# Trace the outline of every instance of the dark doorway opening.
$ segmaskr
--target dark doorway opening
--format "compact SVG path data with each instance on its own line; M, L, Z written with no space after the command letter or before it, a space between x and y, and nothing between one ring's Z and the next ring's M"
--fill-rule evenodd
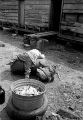
M60 27L61 15L62 17L61 13L62 9L62 0L51 0L50 13L49 26L49 30L54 30L52 31L58 32Z

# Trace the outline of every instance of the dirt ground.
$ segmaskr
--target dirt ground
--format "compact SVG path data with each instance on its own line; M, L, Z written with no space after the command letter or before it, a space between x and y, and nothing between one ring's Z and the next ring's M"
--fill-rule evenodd
M53 62L56 66L56 72L54 81L51 83L46 84L46 93L48 100L48 108L46 113L46 117L47 116L54 114L54 117L56 113L60 115L60 120L61 119L66 120L74 119L78 119L82 120L83 118L83 53L76 50L70 47L58 44L57 44L49 46L44 52L43 50L43 52L49 60ZM14 57L17 53L21 53L30 49L31 48L25 49L24 50L22 39L23 41L23 37L18 35L18 36L6 30L2 30L4 31L0 31L0 78L0 83L5 90L6 93L5 102L3 105L0 105L0 119L3 120L10 120L10 119L7 114L5 108L8 101L9 97L11 93L10 88L11 83L16 80L21 79L24 77L16 76L12 75L10 71L10 67L8 64ZM59 113L60 111L60 109L66 111L66 114L62 112L61 114ZM1 44L5 44L5 46L2 46ZM75 117L70 117L73 115ZM50 117L49 119L51 119Z

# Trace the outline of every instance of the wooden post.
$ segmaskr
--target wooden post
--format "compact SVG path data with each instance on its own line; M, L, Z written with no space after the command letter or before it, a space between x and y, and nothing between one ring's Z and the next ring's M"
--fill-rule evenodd
M61 11L62 7L61 9L62 5L62 0L51 0L50 12L49 23L49 30L52 30L58 32L59 30L60 23L61 15Z
M18 24L22 26L25 24L25 20L24 17L25 19L24 10L24 0L18 0Z

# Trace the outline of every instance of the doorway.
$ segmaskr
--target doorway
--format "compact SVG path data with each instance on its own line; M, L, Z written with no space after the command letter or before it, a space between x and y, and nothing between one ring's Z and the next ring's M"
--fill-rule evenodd
M62 8L62 0L51 0L50 12L49 25L49 30L51 30L57 32L59 31L60 27L61 16Z

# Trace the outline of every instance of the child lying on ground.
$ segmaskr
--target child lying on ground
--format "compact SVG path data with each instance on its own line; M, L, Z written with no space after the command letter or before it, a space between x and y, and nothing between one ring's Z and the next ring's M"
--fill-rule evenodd
M55 68L54 66L49 64L44 55L45 54L41 54L41 52L36 49L32 49L34 50L31 50L27 52L26 52L23 54L19 54L14 60L11 65L11 72L15 74L23 74L21 75L25 74L25 78L30 78L30 75L32 75L36 77L40 80L44 82L46 81L50 81L53 80L55 72Z

